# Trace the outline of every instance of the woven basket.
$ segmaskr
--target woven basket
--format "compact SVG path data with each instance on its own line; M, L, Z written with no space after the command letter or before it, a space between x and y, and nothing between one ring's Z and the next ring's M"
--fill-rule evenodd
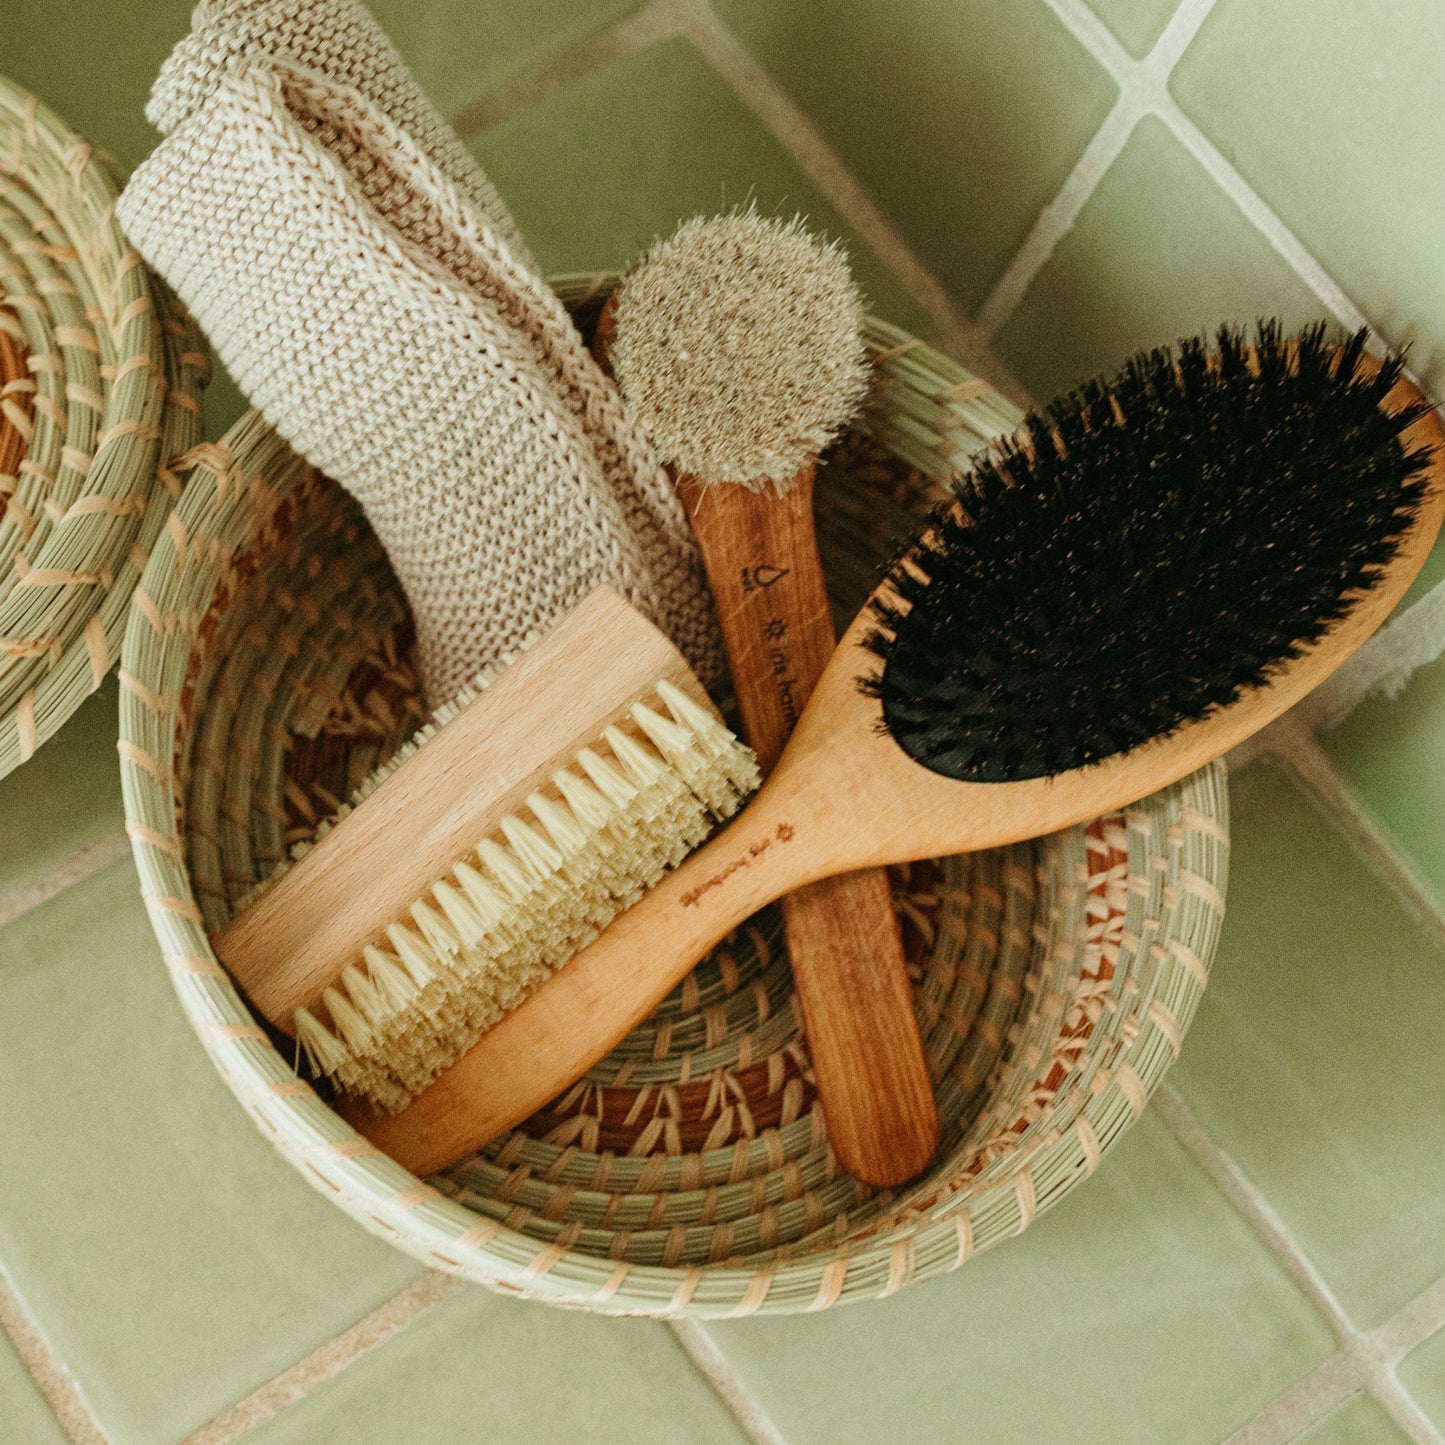
M12 309L0 301L0 480L0 517L3 517L7 498L18 482L18 469L33 431L33 398L35 387L28 365L29 354L25 344L24 328Z
M944 1134L935 1168L907 1190L874 1193L837 1170L814 1097L775 911L766 911L718 948L619 1049L549 1109L452 1170L424 1184L373 1149L335 1115L243 1005L206 941L239 897L418 724L403 605L378 547L346 495L296 459L254 412L218 444L191 453L187 489L146 570L127 634L122 667L121 744L127 816L148 909L184 1010L224 1078L264 1132L312 1183L368 1228L430 1265L514 1294L606 1313L715 1316L811 1310L877 1296L951 1268L1021 1229L1092 1173L1178 1054L1217 945L1228 848L1224 770L1216 764L1126 811L1031 844L899 870L896 882ZM830 458L818 481L823 550L841 612L857 607L888 547L889 523L918 512L941 477L1018 419L1010 406L941 355L879 321L866 326L875 382L863 427ZM606 281L559 284L586 327Z
M167 463L201 436L199 394L209 372L204 346L178 305L149 275L113 218L118 186L112 163L73 133L34 97L0 78L0 329L6 380L0 384L0 777L27 759L101 682L118 655L130 595L181 485ZM22 379L7 374L17 363L26 369Z

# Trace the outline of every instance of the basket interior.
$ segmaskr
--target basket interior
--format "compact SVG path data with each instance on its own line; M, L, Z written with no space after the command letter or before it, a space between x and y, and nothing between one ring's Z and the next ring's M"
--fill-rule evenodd
M433 1182L465 1207L537 1238L608 1258L669 1267L773 1257L886 1224L909 1199L872 1191L836 1168L816 1097L776 910L768 909L726 941L617 1050L545 1111ZM342 491L302 467L290 505L260 546L238 553L205 621L189 690L198 708L182 762L191 875L210 930L220 929L239 901L423 720L403 603L366 522ZM942 1153L952 1180L1006 1156L1037 1105L1040 1063L1108 1022L1089 1004L1094 990L1107 995L1116 964L1103 945L1126 915L1127 827L1116 815L1051 840L895 870L896 891L943 1128ZM819 484L820 513L832 519L823 541L829 575L840 580L839 612L855 604L847 584L874 573L889 548L890 532L864 520L921 508L932 492L923 477L857 436L825 465Z
M616 1313L711 1314L809 1309L892 1292L1014 1234L1094 1170L1177 1054L1205 981L1218 930L1228 842L1223 768L1215 765L1125 811L1035 842L899 870L896 891L944 1134L934 1168L904 1191L873 1192L839 1170L828 1146L775 912L765 910L712 953L617 1050L539 1115L424 1186L359 1140L290 1070L296 1047L249 1016L205 942L247 892L421 722L404 605L379 547L346 494L296 459L253 413L217 447L197 449L186 494L147 571L125 650L121 747L128 815L151 916L188 1014L226 1079L262 1127L308 1176L367 1226L434 1266L538 1298ZM928 504L958 433L948 399L917 385L915 344L880 326L870 333L878 382L863 425L827 458L817 485L821 548L840 620L853 614L908 521Z

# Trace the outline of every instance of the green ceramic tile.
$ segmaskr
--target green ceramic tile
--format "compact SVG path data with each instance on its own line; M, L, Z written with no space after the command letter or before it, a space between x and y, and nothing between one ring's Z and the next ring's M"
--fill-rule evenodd
M1176 7L1177 0L1089 0L1090 7L1101 17L1129 52L1137 58L1141 58L1148 53L1168 22Z
M1399 604L1397 610L1403 610L1412 605L1445 579L1445 540L1437 540L1437 543Z
M215 362L213 377L204 397L205 428L207 437L213 440L222 436L251 406L226 370Z
M145 99L164 56L189 27L194 0L28 0L6 6L0 71L37 92L89 138L109 148L130 168L151 149L157 139L142 115ZM484 13L468 0L369 0L370 6L440 108L449 114L546 61L551 55L602 30L638 8L639 0L513 0L489 0Z
M1181 104L1377 326L1396 342L1415 341L1414 363L1438 385L1445 384L1445 269L1440 264L1440 237L1445 218L1445 174L1438 162L1445 145L1445 111L1439 104L1440 56L1445 49L1445 9L1434 0L1398 0L1365 6L1350 0L1219 0L1174 75L1173 91Z
M1438 1427L1445 1431L1445 1331L1429 1339L1402 1362L1397 1372L1402 1383Z
M18 1445L68 1445L69 1438L41 1395L22 1360L0 1330L0 1440Z
M118 698L113 676L74 713L61 730L26 763L0 780L0 897L37 880L80 849L109 835L120 836L124 821L116 746Z
M641 0L565 0L488 0L484 7L468 0L366 0L437 106L447 115L455 115L473 101L544 64L550 57L600 32L639 8Z
M0 1123L0 1262L58 1357L65 1361L111 1441L151 1444L179 1438L295 1362L417 1277L420 1266L367 1234L313 1191L265 1142L220 1081L176 1005L142 907L132 864L126 859L0 931Z
M632 1445L652 1441L696 1445L744 1445L745 1438L713 1390L700 1376L665 1326L651 1322L600 1319L468 1289L448 1300L350 1370L345 1371L247 1437L258 1445L311 1445L335 1441L355 1445L484 1440L499 1445Z
M1441 905L1445 906L1445 774L1440 761L1445 754L1445 660L1420 668L1398 698L1370 697L1338 727L1320 739L1342 776L1434 888Z
M86 138L108 149L129 169L151 150L157 138L143 115L145 101L160 65L176 41L187 32L194 0L23 0L5 4L0 60L0 72L35 92Z
M1252 325L1259 316L1279 315L1292 325L1321 317L1321 307L1274 251L1159 121L1144 119L999 336L996 344L1003 359L1038 396L1049 396L1096 372L1111 372L1134 351L1229 322Z
M890 0L823 0L807 5L778 4L775 0L721 0L716 7L724 20L792 95L960 302L971 311L985 297L1102 122L1116 96L1116 87L1044 5L1007 0Z
M1441 535L1427 556L1422 567L1397 605L1395 614L1407 610L1445 580L1445 535Z
M833 1445L903 1439L914 1445L974 1440L1052 1445L1187 1445L1221 1440L1330 1354L1331 1337L1240 1220L1151 1113L1122 1140L1096 1176L1020 1237L943 1278L909 1287L890 1299L812 1316L708 1326L790 1445Z
M1363 1395L1353 1399L1312 1429L1298 1437L1297 1445L1404 1445L1409 1439L1371 1396Z
M1445 1115L1436 1105L1445 1092L1445 1014L1441 990L1445 951L1413 921L1386 887L1367 872L1335 824L1279 772L1258 765L1231 780L1233 852L1228 913L1211 985L1202 1002L1183 1057L1171 1076L1208 1131L1260 1188L1361 1328L1372 1328L1445 1272Z
M855 273L873 311L906 327L925 332L927 320L865 244L860 241L777 143L687 42L676 39L625 58L569 86L474 138L473 149L505 198L544 269L554 273L624 267L657 238L670 233L681 219L754 201L764 213L808 214L819 229L848 243Z

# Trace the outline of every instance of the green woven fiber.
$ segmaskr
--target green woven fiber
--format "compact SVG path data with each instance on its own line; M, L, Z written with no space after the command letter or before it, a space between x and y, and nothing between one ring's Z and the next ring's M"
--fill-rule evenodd
M119 186L112 164L29 94L0 77L0 306L18 321L36 386L33 434L7 506L0 508L0 777L29 758L98 685L118 655L132 590L180 489L171 462L201 438L199 395L210 369L200 337L173 297L151 277L116 225L113 211Z

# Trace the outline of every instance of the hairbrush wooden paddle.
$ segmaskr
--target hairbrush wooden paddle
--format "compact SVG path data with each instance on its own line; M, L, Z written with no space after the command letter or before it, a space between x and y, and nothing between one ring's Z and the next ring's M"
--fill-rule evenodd
M764 790L728 829L645 896L399 1114L385 1119L349 1109L346 1116L388 1154L419 1173L443 1167L527 1116L608 1052L728 929L786 891L843 870L983 848L1045 834L1119 807L1181 778L1260 729L1322 681L1383 622L1427 556L1445 509L1445 432L1396 359L1378 365L1364 355L1364 333L1336 350L1318 327L1289 343L1265 327L1254 347L1225 330L1213 355L1201 339L1139 358L1111 384L1092 384L1027 421L1017 440L974 469L894 567L843 639Z
M802 226L746 212L688 222L651 250L613 293L600 319L595 350L614 373L628 406L671 471L699 542L723 634L744 734L765 776L773 767L837 644L814 533L813 486L816 458L852 418L868 385L859 300L842 250L819 241ZM780 900L789 956L831 1144L845 1170L873 1185L898 1185L925 1169L937 1149L937 1115L887 874L874 868L819 881Z

